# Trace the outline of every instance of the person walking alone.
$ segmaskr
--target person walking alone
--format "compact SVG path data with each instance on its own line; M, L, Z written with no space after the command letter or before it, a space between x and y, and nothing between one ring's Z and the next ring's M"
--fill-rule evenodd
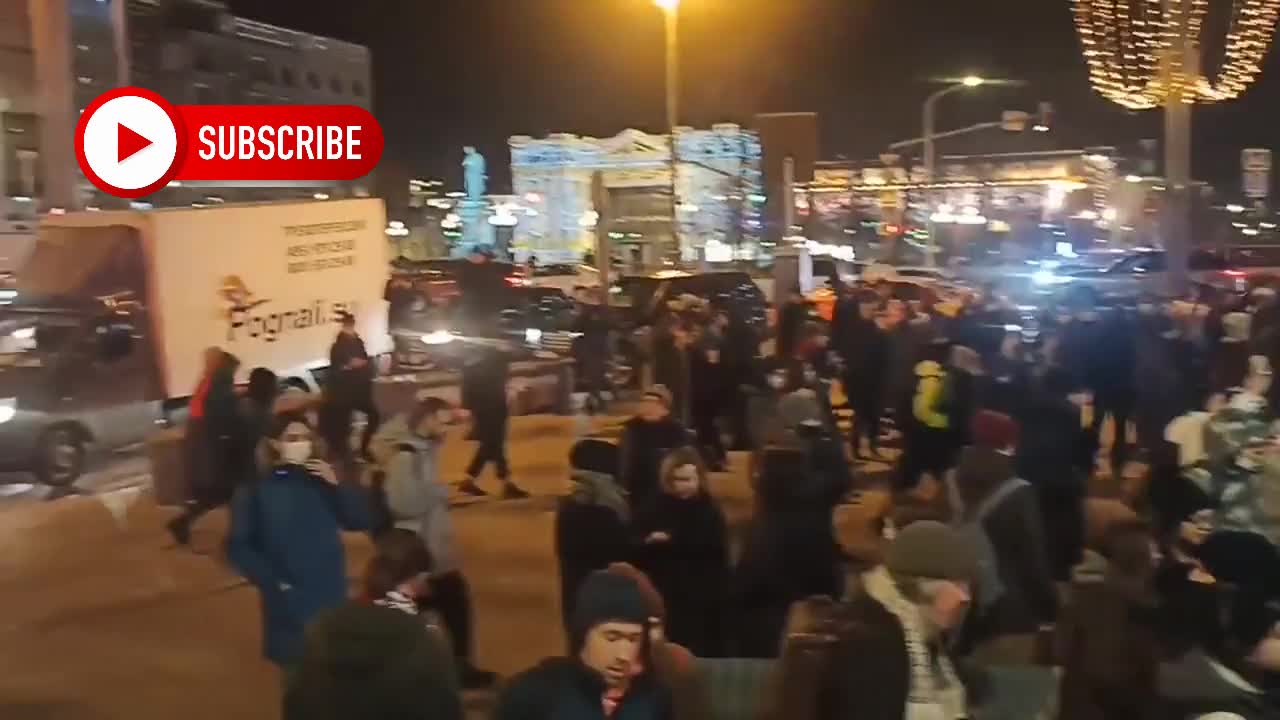
M507 394L509 371L509 359L501 351L480 349L477 356L463 369L462 390L464 407L471 413L473 425L472 434L479 443L472 460L467 467L465 478L458 488L465 493L479 498L488 494L477 485L478 478L487 465L492 463L503 486L503 499L524 499L530 495L511 480L506 448L509 413Z
M362 456L368 458L368 446L380 423L380 416L374 401L373 389L374 371L366 348L356 329L355 316L345 312L340 317L341 329L330 350L330 367L333 373L334 399L345 418L344 427L350 427L352 414L357 410L365 415L366 422L360 449ZM329 448L339 452L340 456L346 456L345 448Z

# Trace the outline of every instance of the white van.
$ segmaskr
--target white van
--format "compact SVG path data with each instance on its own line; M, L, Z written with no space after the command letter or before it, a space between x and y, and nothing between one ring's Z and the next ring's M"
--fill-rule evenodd
M89 448L117 448L144 440L161 420L164 405L190 396L201 376L203 349L216 345L240 358L242 374L262 365L292 383L314 389L311 372L326 366L340 313L352 312L371 354L389 351L384 294L388 265L384 207L379 199L356 199L324 202L269 203L129 212L90 212L48 216L40 225L36 245L5 296L0 321L0 470L34 472L44 483L66 485L80 476Z

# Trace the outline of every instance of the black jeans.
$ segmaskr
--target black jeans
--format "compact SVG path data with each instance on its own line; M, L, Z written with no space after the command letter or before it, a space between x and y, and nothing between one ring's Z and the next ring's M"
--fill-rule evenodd
M723 463L727 456L726 452L717 422L717 413L715 408L697 407L694 413L694 427L699 448L705 461L713 466Z
M468 582L459 570L431 577L430 583L430 598L426 605L438 613L449 635L459 671L471 665L473 648L472 633L472 609Z
M871 451L877 451L883 411L882 392L878 384L869 384L859 385L855 379L852 384L845 384L850 389L849 404L854 413L854 419L851 436L851 443L855 454L860 451L862 438L866 437Z
M479 443L477 450L466 470L466 477L477 478L490 461L495 465L498 477L505 481L510 477L510 470L506 454L507 426L507 419L505 415L498 417L491 417L477 414L473 431L474 437Z

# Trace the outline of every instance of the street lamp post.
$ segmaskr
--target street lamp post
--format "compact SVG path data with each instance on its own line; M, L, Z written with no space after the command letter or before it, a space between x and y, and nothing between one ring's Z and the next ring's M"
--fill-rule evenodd
M678 20L680 0L654 0L655 4L664 11L665 21L665 69L666 114L669 143L671 222L671 235L677 254L681 251L679 211L679 202L677 194L678 150L676 131L678 123L679 83Z
M923 129L924 160L926 176L926 183L933 183L935 175L936 160L934 143L935 125L935 107L939 100L948 95L964 90L978 87L986 83L983 78L976 76L969 76L930 95L924 102L922 122ZM927 222L928 238L926 264L930 267L936 266L936 257L937 247L934 224L932 220L932 202L928 202L926 209L928 216ZM932 200L933 194L930 190L925 195Z

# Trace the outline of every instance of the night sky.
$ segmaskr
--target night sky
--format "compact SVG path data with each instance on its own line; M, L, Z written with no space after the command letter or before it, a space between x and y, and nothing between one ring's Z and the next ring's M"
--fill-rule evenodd
M1053 138L1025 137L1026 150L1048 141L1062 147L1109 144L1128 151L1138 139L1160 137L1159 112L1126 113L1090 91L1067 0L684 0L681 12L682 124L701 126L728 121L748 125L757 112L820 112L824 157L873 158L889 142L919 135L921 103L934 79L971 73L1026 81L1024 89L987 88L941 101L939 130L997 118L1001 109L1034 109L1039 100L1053 101L1056 111ZM564 131L608 137L628 127L663 130L663 16L650 0L367 0L229 0L237 15L366 44L373 53L375 111L388 135L386 162L402 162L409 173L460 182L461 147L473 143L487 155L497 190L508 184L506 137ZM1280 146L1280 54L1272 49L1262 78L1241 101L1196 111L1196 174L1236 192L1240 148ZM1005 138L1000 150L1016 149L1023 140Z

